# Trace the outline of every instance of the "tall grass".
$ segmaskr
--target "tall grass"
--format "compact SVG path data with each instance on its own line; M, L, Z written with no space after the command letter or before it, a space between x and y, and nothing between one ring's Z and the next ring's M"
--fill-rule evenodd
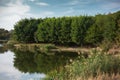
M91 76L89 78L85 79L84 79L80 77L79 77L75 79L71 79L74 80L120 80L120 74L112 74L111 76L108 74L100 74L95 77Z
M56 46L52 44L17 44L13 47L16 49L23 51L27 51L34 52L39 51L45 53L49 52L51 49L56 49Z
M60 73L61 74L65 74L61 76L62 75L58 76L59 75L59 73L55 73L54 78L50 79L52 78L48 78L48 79L55 80L119 80L120 78L120 57L117 57L106 54L106 53L94 50L95 51L92 51L90 56L86 58L87 57L82 56L82 55L77 58L79 59L77 59L70 64L66 66L64 71Z
M108 76L110 76L114 74L119 74L120 72L120 58L118 57L111 56L104 53L103 52L93 51L91 55L92 56L90 56L87 58L81 57L79 58L71 64L70 69L72 70L69 72L72 72L72 76L71 74L70 77L75 78L73 79L80 77L83 79L87 79L88 80L90 76L96 77L97 76L100 74L108 74Z

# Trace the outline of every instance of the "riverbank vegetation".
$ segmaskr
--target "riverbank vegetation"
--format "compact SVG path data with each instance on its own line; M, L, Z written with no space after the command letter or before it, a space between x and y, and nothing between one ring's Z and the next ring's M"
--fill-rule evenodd
M53 77L49 76L46 78L44 79L47 80L51 79L55 80L53 79L58 80L119 80L120 76L120 57L111 56L103 52L97 51L95 50L91 52L91 55L86 58L85 56L81 55L75 60L71 62L71 64L64 66L63 71L54 73L56 73L52 76Z
M74 80L77 80L77 79L80 80L81 77L81 80L88 80L90 77L98 77L99 76L100 77L100 74L102 79L100 79L100 80L103 80L103 79L108 80L108 79L105 79L105 78L107 78L107 75L109 76L108 78L113 75L115 75L118 74L119 76L118 78L116 78L116 80L118 80L120 76L120 57L111 56L106 54L106 53L103 52L93 51L92 54L88 58L84 58L84 57L81 58L81 57L76 60L76 61L73 62L70 67L72 73L70 76L73 76L73 78L71 80L75 79ZM105 77L102 77L102 75L105 75ZM111 80L110 78L109 80ZM106 75L106 74L108 74ZM113 80L115 79L115 78ZM98 79L99 80L99 79Z

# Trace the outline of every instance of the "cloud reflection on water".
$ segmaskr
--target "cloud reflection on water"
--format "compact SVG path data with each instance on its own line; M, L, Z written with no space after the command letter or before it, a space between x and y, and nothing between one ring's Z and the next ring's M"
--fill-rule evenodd
M0 54L0 80L33 80L43 78L46 76L43 74L38 74L36 73L32 74L26 73L22 73L16 69L15 68L13 65L14 65L13 60L14 62L13 58L14 60L14 53L10 51L5 52L4 54Z

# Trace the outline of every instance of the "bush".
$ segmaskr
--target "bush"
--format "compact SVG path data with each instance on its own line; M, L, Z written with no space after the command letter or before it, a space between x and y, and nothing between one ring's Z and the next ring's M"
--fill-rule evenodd
M40 51L41 51L45 53L46 53L50 52L51 49L56 49L56 46L52 44L45 44L40 46Z
M55 45L51 44L48 44L44 46L44 48L49 49L55 49L56 48Z
M104 40L100 46L103 50L104 51L106 52L109 51L110 48L112 48L113 44L112 42Z

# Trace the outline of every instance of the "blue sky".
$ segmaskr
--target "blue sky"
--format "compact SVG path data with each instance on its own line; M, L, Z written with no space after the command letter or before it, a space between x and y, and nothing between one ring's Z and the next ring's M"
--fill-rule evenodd
M52 17L69 16L87 15L94 15L99 13L104 14L111 12L115 12L119 10L120 10L120 0L0 0L0 28L4 28L8 30L14 29L13 28L15 23L21 19L26 17L27 18L33 17L34 18L39 18Z

